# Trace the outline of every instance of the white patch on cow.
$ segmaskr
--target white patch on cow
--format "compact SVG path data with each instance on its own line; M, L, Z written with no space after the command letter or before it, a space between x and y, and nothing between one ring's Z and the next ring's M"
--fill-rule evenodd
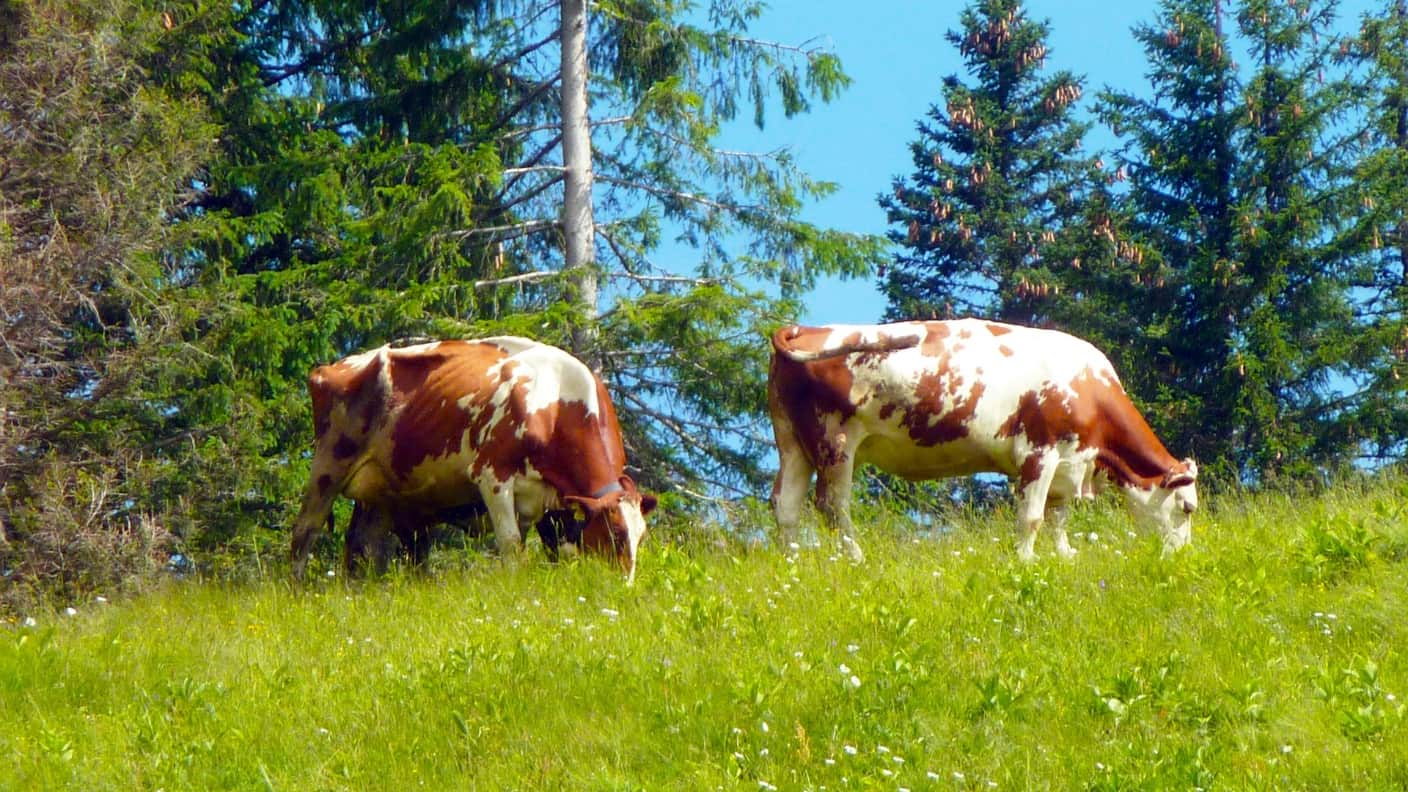
M483 343L494 344L510 355L501 365L511 362L520 368L514 370L517 375L531 378L533 387L528 391L528 399L525 407L528 415L560 402L577 402L586 405L588 414L600 415L595 376L582 362L559 349L523 338L511 336L484 338Z
M646 531L646 524L641 510L639 501L622 498L619 505L622 518L627 530L630 565L627 577L627 584L633 583L635 571L637 564L637 554L640 543Z
M367 366L379 355L383 355L388 351L388 347L384 346L361 353L352 355L343 359L340 364L352 370L359 370Z

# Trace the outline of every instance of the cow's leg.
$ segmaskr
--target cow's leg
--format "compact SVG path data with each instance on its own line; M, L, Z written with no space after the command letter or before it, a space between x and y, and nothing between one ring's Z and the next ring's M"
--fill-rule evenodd
M344 568L349 577L355 577L368 570L379 576L385 573L387 566L387 545L392 527L392 517L385 506L366 506L358 501L354 507L354 511L348 529L344 549Z
M324 472L318 474L315 466L315 475L311 476L300 510L294 523L290 555L293 577L302 578L307 560L315 543L325 530L331 530L333 503L340 489L333 474Z
M1059 464L1059 458L1055 452L1033 452L1023 464L1019 490L1020 501L1018 511L1020 537L1017 552L1019 558L1027 562L1035 558L1034 545L1043 520L1048 495Z
M496 546L503 561L517 561L521 555L522 535L516 513L513 487L511 482L501 483L493 480L491 476L480 482L480 489L494 532Z
M854 463L854 453L844 452L834 462L818 469L817 494L818 505L827 524L838 536L843 549L853 562L863 562L864 555L855 537L850 515L850 504Z
M779 439L779 469L774 482L771 498L771 505L779 534L779 539L788 550L799 541L799 526L801 513L814 471L802 450L795 441L785 442Z
M1069 515L1069 504L1064 501L1053 501L1047 509L1046 514L1051 526L1055 541L1056 551L1062 558L1071 558L1076 554L1076 550L1069 543L1066 527Z

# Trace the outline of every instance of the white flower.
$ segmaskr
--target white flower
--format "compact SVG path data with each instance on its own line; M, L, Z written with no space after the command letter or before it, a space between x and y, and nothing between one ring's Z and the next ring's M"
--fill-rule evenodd
M336 576L335 570L330 569L326 572L326 576L331 578Z
M761 721L761 731L764 733L768 733L770 729L769 724L765 721Z
M860 647L856 644L848 644L846 648L849 653L853 654L859 651Z
M71 606L65 608L65 614L69 616L73 616L77 615L78 611Z
M777 787L763 780L759 780L759 788L772 791L777 789Z
M835 759L828 757L824 759L824 764L828 766L835 766Z
M1282 754L1290 754L1293 750L1293 746L1289 744L1283 744L1280 749Z
M95 602L102 604L109 602L107 598L101 595L95 596Z
M839 672L844 675L851 673L851 669L845 664L841 663L838 667Z
M33 627L37 626L37 620L32 616L27 616L23 623L25 627Z
M881 745L877 745L876 748L877 753L884 754L889 754L890 750L887 746Z
M847 744L843 746L843 751L848 755L856 755L858 752L857 747Z
M897 764L904 764L905 762L904 758L900 756L893 756L893 761Z
M954 771L952 774L953 779L960 782L965 780L966 776L962 772L958 771Z
M927 779L936 781L940 779L940 776L936 772L932 771L926 771L926 777Z
M583 596L579 595L577 599L578 603L586 603L587 599Z
M609 608L602 608L601 613L606 616L610 619L616 619L619 615L619 611Z
M893 776L893 771L882 767L881 771L882 775L888 777Z
M759 756L762 757L769 755L769 748L764 747L759 750Z
M859 688L862 683L858 676L854 675L851 675L848 680L851 686L855 688Z

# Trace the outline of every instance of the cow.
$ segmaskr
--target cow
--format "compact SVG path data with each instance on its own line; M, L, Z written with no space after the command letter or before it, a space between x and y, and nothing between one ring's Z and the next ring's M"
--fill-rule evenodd
M530 525L549 512L573 511L583 550L615 557L633 582L638 546L646 530L645 516L657 505L654 496L641 492L625 470L626 457L614 408L603 384L583 363L560 349L525 338L506 336L472 340L447 340L402 347L383 346L312 370L308 382L314 417L315 442L309 481L293 530L291 553L294 576L301 577L314 540L321 534L335 499L342 494L362 505L353 539L378 541L384 532L407 531L412 538L449 510L480 504L487 511L498 549L505 558L516 558L523 542L520 525Z
M853 534L849 510L853 471L859 461L913 481L996 472L1012 480L1019 502L1018 557L1030 561L1043 518L1050 513L1057 553L1068 558L1075 553L1064 531L1068 505L1110 484L1117 486L1136 519L1157 528L1167 554L1190 542L1192 515L1197 506L1195 461L1174 459L1130 401L1108 359L1091 344L1062 332L973 319L862 326L786 326L773 333L768 396L780 464L770 500L783 541L794 540L802 507L814 473L817 477L815 502L853 560L864 559Z

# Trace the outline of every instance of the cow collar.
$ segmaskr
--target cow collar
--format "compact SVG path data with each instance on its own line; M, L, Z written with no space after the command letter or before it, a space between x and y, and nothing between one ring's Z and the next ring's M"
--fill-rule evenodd
M624 490L619 481L613 481L594 492L591 496L594 499L599 499L609 494Z

